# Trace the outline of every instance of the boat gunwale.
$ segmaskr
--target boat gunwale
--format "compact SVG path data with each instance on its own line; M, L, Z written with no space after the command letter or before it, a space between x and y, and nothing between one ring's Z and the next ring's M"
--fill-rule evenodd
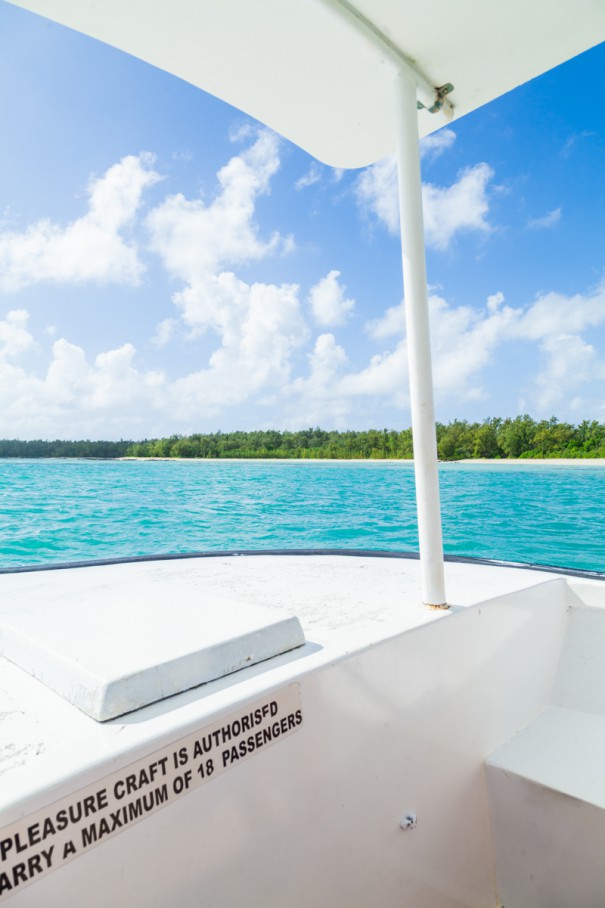
M392 550L326 548L271 548L263 549L206 550L180 553L165 553L54 563L50 564L22 565L0 568L0 575L6 575L126 564L186 560L205 558L263 556L267 557L292 556L310 557L315 556L333 556L419 560L419 553L414 551ZM531 562L526 563L459 555L444 554L444 562L510 568L534 571L595 580L605 581L605 571L571 568Z

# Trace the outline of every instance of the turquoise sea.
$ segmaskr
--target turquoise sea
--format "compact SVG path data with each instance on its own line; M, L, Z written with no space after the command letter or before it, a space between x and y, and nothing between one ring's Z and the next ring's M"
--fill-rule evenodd
M361 462L177 461L0 460L0 568L144 555L223 550L329 548L417 551L413 466L409 463ZM596 466L529 466L452 464L441 466L444 547L447 554L605 571L605 468Z

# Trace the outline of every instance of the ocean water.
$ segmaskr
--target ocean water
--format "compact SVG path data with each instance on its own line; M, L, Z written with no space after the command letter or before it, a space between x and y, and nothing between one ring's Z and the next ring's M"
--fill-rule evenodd
M416 551L418 547L412 464L379 462L147 461L19 460L0 460L0 568L144 555L241 549L331 548ZM444 464L441 468L444 549L450 554L605 571L605 467L583 465L578 467Z

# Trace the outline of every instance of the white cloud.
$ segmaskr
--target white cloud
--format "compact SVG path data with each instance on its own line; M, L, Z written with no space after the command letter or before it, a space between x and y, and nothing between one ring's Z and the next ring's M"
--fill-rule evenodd
M539 295L534 303L526 309L518 325L518 335L523 338L537 340L561 334L578 334L590 327L595 327L605 323L605 282L588 294L577 294L571 297L555 292Z
M345 350L337 344L332 334L322 334L317 339L312 353L309 357L309 372L306 378L298 377L285 389L286 397L295 398L296 421L290 421L293 426L303 423L320 424L329 420L338 426L345 426L352 413L358 418L362 408L361 401L366 400L372 407L372 412L376 414L376 408L393 405L402 408L407 404L407 363L404 341L400 342L394 350L372 357L368 365L360 370L345 372L348 359Z
M172 338L175 332L176 324L176 320L171 318L165 319L156 326L156 331L154 335L151 339L151 344L158 348L164 347Z
M487 394L481 380L482 370L491 363L498 347L509 338L510 332L518 317L518 312L514 308L503 305L504 299L502 293L488 297L485 310L478 310L468 306L451 307L443 298L436 295L430 297L431 321L431 331L435 392L441 402L447 400L469 400L486 398Z
M297 285L246 284L232 273L224 272L218 275L207 275L187 287L175 297L185 323L194 335L212 330L220 336L221 344L211 355L208 367L177 381L173 387L175 410L181 414L195 407L200 414L213 413L224 407L245 401L265 387L273 385L280 386L289 379L291 367L290 361L291 353L307 340L308 332L300 311Z
M135 348L129 343L97 355L92 364L85 350L60 337L53 346L53 357L43 378L15 367L6 389L12 402L5 413L18 414L23 436L31 420L36 419L40 432L69 437L95 432L96 423L114 427L126 421L129 434L144 422L148 429L157 416L164 427L198 422L201 417L267 394L291 380L292 356L308 339L308 328L301 311L299 286L292 284L247 283L230 269L290 248L292 241L277 234L263 238L254 218L257 199L270 191L271 179L279 167L279 140L272 132L256 130L252 143L219 171L217 195L209 202L177 195L165 199L146 218L152 247L182 286L172 295L177 314L159 323L151 345L165 345L176 332L191 339L206 333L217 336L215 348L200 369L169 383L162 373L138 369ZM109 237L122 241L118 233L136 213L143 187L158 178L143 167L149 159L125 158L90 187L90 213L61 232L48 228L55 239L38 254L38 263L68 239L75 254L74 235L92 230L96 244ZM15 359L34 341L26 330L27 312L16 311L0 324L0 348ZM334 273L332 309L344 317L352 305L339 291ZM69 271L62 256L63 271L75 279L76 270ZM131 278L140 273L132 264Z
M155 406L159 401L157 396L165 384L164 373L154 371L140 372L134 364L136 350L132 344L127 343L118 348L97 354L92 365L88 362L84 349L61 339L53 345L53 358L44 385L51 403L73 403L82 416L89 410L91 414L107 413L119 408L120 414L131 413L139 406Z
M471 400L486 396L480 378L481 372L490 362L494 352L507 336L511 326L516 320L516 311L510 307L502 306L503 298L501 293L489 298L485 310L476 310L469 306L452 307L440 296L432 293L429 299L434 386L437 399L441 402L451 399L458 401ZM400 405L403 399L407 400L407 340L399 340L394 349L374 357L367 368L355 375L344 378L341 389L358 394L382 395ZM376 341L403 334L404 326L403 305L388 308L383 318L367 324L366 329Z
M503 306L504 296L500 292L487 297L485 312L466 306L452 307L439 295L432 293L429 298L432 352L435 392L441 400L456 398L464 400L483 397L485 393L479 379L480 372L490 361L495 350L509 335L518 318L518 312L511 307ZM405 316L403 303L386 310L383 316L366 324L365 330L376 342L395 336L403 336L405 331ZM378 363L382 364L389 357L383 354ZM408 346L404 343L400 350L405 351ZM394 386L391 393L397 390Z
M294 396L297 400L295 409L296 417L288 422L294 428L300 428L301 424L324 424L328 421L339 425L350 410L350 404L339 391L339 376L347 360L346 351L337 344L333 334L327 333L317 337L313 350L308 356L309 373L306 378L298 377L286 390L287 396Z
M146 152L137 156L127 156L113 166L101 177L90 182L88 187L89 209L85 215L64 227L47 220L41 220L29 226L24 232L6 231L0 233L0 287L8 293L38 282L70 283L96 282L102 283L138 284L145 269L139 259L136 244L122 235L131 224L140 205L144 190L161 179L151 168L154 158Z
M23 367L36 343L28 327L28 312L16 308L0 321L0 434L77 437L128 434L168 434L172 431L195 431L202 418L222 414L237 406L288 405L293 424L330 422L344 426L367 412L371 421L385 408L408 405L407 352L403 304L392 306L364 326L380 352L365 360L354 360L326 329L346 323L354 311L355 301L347 296L340 271L331 270L310 289L303 312L298 285L246 281L238 271L246 265L288 251L294 240L262 231L256 220L257 201L268 192L279 165L279 141L270 131L248 133L249 145L219 170L216 196L202 200L176 195L167 198L146 218L152 247L176 280L173 315L158 324L151 344L160 348L176 336L193 340L205 334L214 349L194 371L170 382L163 373L139 366L134 345L127 343L95 355L61 337L55 341L50 361L35 375ZM526 344L534 355L527 355L527 374L513 377L530 406L565 417L565 409L604 399L605 366L588 332L605 324L605 288L571 297L552 292L513 308L499 291L491 294L482 308L451 304L438 292L430 295L435 386L438 402L488 398L487 374L505 343ZM89 186L89 212L65 228L40 221L23 234L0 232L0 280L14 289L34 280L139 280L143 269L129 232L146 187L160 179L151 168L152 158L144 156L125 158ZM459 174L451 187L424 186L427 241L445 250L462 230L488 231L490 167L480 164ZM356 183L359 202L393 232L398 228L395 162L389 159L365 170ZM456 136L444 129L424 151L436 155L450 146ZM311 332L305 318L313 319L322 332L308 348Z
M446 151L450 149L456 140L456 133L450 128L444 127L435 132L428 135L421 139L420 144L420 148L421 156L434 159L438 157Z
M311 363L311 373L315 376L319 374L326 376L333 376L337 370L347 359L346 354L343 348L336 344L334 336L330 333L326 333L321 335L317 338L313 352L310 357Z
M340 183L345 175L345 170L341 168L329 168L322 165L315 161L311 161L308 170L295 182L294 187L297 191L304 189L319 183L326 177L333 183Z
M153 399L165 385L165 377L161 371L150 371L142 373L137 369L134 363L136 351L132 344L126 343L119 348L99 354L95 359L94 369L92 373L93 385L90 396L90 402L93 409L103 409L111 411L117 407L123 408L125 401L130 408L140 405L155 406L158 401Z
M34 339L27 328L29 313L25 310L12 310L8 312L5 319L0 321L0 360L18 358L22 353L35 345Z
M306 357L307 367L304 376L293 367L310 336L300 310L299 289L294 285L247 284L231 272L222 272L186 286L179 303L183 324L191 333L215 332L220 340L205 367L170 382L162 372L140 368L134 346L127 343L94 356L62 337L53 344L51 359L37 375L21 366L36 341L27 328L28 312L14 309L0 324L0 437L120 437L200 430L201 420L221 414L238 405L284 407L286 416L276 416L282 425L329 424L344 427L362 418L372 422L386 409L408 407L407 351L401 306L391 307L372 324L374 340L392 343L359 367L355 367L332 333L320 333ZM524 307L508 306L501 292L491 294L483 307L453 306L434 291L430 297L435 392L439 406L489 398L485 371L497 362L499 351L510 343L530 345L540 359L527 352L527 372L511 376L511 383L535 416L598 418L603 414L605 363L587 332L605 324L605 287L583 295L546 294Z
M183 415L188 413L209 414L249 399L271 384L279 385L289 380L292 354L308 337L307 327L300 310L299 286L287 284L246 283L230 269L290 248L293 241L276 233L267 240L261 239L254 215L257 198L270 191L270 181L279 168L279 139L270 131L262 130L251 145L218 172L219 192L208 204L201 199L189 200L181 195L168 198L148 216L152 247L161 257L169 271L185 284L172 297L190 340L208 332L216 334L220 343L211 354L207 366L179 380L172 388L174 412ZM159 325L154 340L155 345L165 343L176 329L176 321L168 319Z
M229 140L233 145L250 139L254 137L256 133L255 127L252 122L247 119L243 119L237 122L236 122L230 127L228 136Z
M255 398L263 387L281 387L290 379L290 353L307 340L306 327L300 315L297 286L248 285L232 275L222 274L214 286L206 285L203 295L213 292L217 315L222 300L227 300L227 311L222 313L222 344L212 355L206 368L169 382L163 372L141 369L137 364L136 349L129 343L100 353L91 359L83 348L62 337L53 343L51 359L42 375L27 372L17 361L35 341L23 330L28 313L18 312L0 324L0 354L6 346L7 355L0 358L0 437L61 437L66 438L136 436L162 434L183 430L184 424L199 427L200 418L224 411L227 407ZM190 322L195 322L194 300L188 299Z
M487 186L493 175L492 169L484 162L463 171L456 182L449 187L443 188L429 184L423 185L424 225L427 245L442 251L447 249L456 234L467 231L489 232L491 228L486 218L489 208L487 193Z
M84 350L62 338L54 342L51 361L44 377L39 377L16 365L0 362L0 436L25 438L42 437L83 438L116 437L122 434L130 435L146 431L155 414L163 410L164 420L168 411L164 392L165 378L161 372L140 372L134 362L136 352L130 344L99 354L91 365Z
M531 219L527 222L527 229L550 229L558 225L561 219L562 211L560 207L549 212L545 215L539 218Z
M175 277L190 282L209 272L214 273L224 268L259 260L278 250L286 241L276 232L265 242L259 237L258 228L253 219L256 199L269 191L271 178L279 168L279 140L274 134L265 129L247 150L231 159L218 173L220 192L209 205L201 199L188 200L181 193L167 198L148 215L147 222L151 236L151 247L162 259L166 267Z
M366 168L358 177L355 188L358 202L364 211L372 213L387 229L390 233L396 234L399 230L399 211L397 166L396 157L392 155ZM456 139L456 135L452 129L444 128L422 139L420 145L421 155L430 158L435 158L450 148ZM422 198L425 205L427 198Z
M526 405L538 415L549 415L556 406L563 417L570 408L573 390L575 411L596 414L604 395L605 364L594 346L582 334L605 324L605 283L591 292L570 297L553 292L539 296L534 302L522 307L507 306L501 291L488 296L484 311L467 306L452 307L440 295L432 294L429 298L435 394L439 403L449 400L459 401L487 398L488 392L482 380L484 369L493 363L499 349L510 342L536 343L541 365L536 374L531 374L529 364L536 360L528 355L528 372L518 379L524 390ZM343 380L339 389L396 396L401 376L393 366L398 355L403 363L406 342L400 342L393 351L381 354L364 370ZM403 313L398 305L387 310L382 318L366 324L366 329L376 341L402 333Z
M540 367L526 393L527 404L547 416L556 407L561 415L571 408L571 396L574 392L573 409L578 412L587 411L595 414L602 406L605 390L600 383L605 379L605 361L599 358L595 347L582 336L587 330L605 325L605 282L591 292L570 297L554 292L541 295L521 315L514 329L514 336L521 340L538 342L541 359Z
M322 326L336 326L344 324L352 313L355 306L355 300L345 298L345 287L339 283L340 271L332 270L310 289L308 299L315 321Z
M375 341L381 341L394 335L403 335L405 328L405 314L402 302L395 306L389 307L381 317L367 322L364 327L365 332Z
M295 189L298 190L311 186L319 182L322 178L322 171L319 164L312 162L307 172L296 181L295 185Z
M343 377L339 389L340 393L351 398L362 396L368 396L380 398L392 405L403 406L408 400L407 356L405 342L400 342L394 350L373 356L368 366L356 373L350 373Z
M79 408L79 402L83 394L87 402L92 382L90 368L87 363L85 351L81 348L70 343L62 337L53 344L53 358L48 369L45 381L40 383L41 398L46 397L48 403L56 405L67 405L74 403Z
M540 346L540 350L544 355L544 366L536 377L532 395L533 404L543 413L549 412L558 407L581 385L585 385L596 377L603 378L605 374L602 363L598 362L596 352L593 346L585 342L578 335L564 335L548 336Z
M480 163L461 172L456 182L448 187L439 187L432 184L423 184L423 201L425 236L427 245L442 251L447 249L456 235L464 231L488 232L491 228L486 218L489 208L487 189L494 172L486 163ZM394 235L399 231L399 217L396 161L394 157L389 157L365 169L357 180L356 187L357 200L362 210L373 215Z
M433 293L429 298L435 394L439 403L449 400L462 401L478 399L487 396L481 381L482 371L490 364L498 347L514 335L521 312L505 305L501 292L487 298L485 309L477 310L469 306L452 307L440 296ZM396 341L394 347L372 357L367 365L359 370L345 373L312 368L309 380L293 382L290 390L302 396L302 406L322 400L324 412L329 412L328 401L341 416L358 411L360 398L365 398L375 410L386 406L400 409L409 405L407 343L404 334L404 312L402 304L386 309L382 317L366 324L366 330L377 342L393 337ZM339 366L345 365L343 351Z
M358 203L363 211L374 215L392 235L399 231L399 210L397 178L397 166L395 157L391 156L374 164L362 171L355 184L355 191Z
M500 291L488 296L486 305L488 312L492 313L497 311L505 300L504 294Z
M347 357L343 348L337 344L334 335L330 333L325 333L317 337L312 353L308 354L309 366L309 374L307 378L296 379L292 384L292 390L303 391L308 395L315 397L326 397L330 392L330 388L342 366L347 362Z

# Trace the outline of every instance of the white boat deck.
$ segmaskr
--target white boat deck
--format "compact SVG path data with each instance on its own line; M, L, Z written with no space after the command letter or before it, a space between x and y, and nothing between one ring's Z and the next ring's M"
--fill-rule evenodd
M291 650L105 722L96 721L73 704L73 692L58 693L6 658L0 657L0 900L18 908L100 908L110 903L135 908L198 908L200 890L213 908L231 908L235 904L308 908L382 905L427 908L570 908L556 893L579 893L573 908L595 908L605 885L600 861L579 884L574 875L587 811L592 811L593 851L605 848L605 812L595 806L600 782L596 775L590 801L577 809L579 790L563 803L553 781L578 775L566 759L549 766L547 747L532 748L551 712L562 714L562 735L571 709L596 714L577 721L600 749L604 682L605 583L548 573L480 564L446 563L451 610L430 611L419 603L420 574L418 561L380 557L262 555L131 563L0 576L0 647L23 619L43 656L42 638L61 640L52 623L71 615L69 677L80 634L84 662L116 643L109 662L131 661L131 653L168 651L188 636L177 623L206 601L215 609L237 600L251 609L270 609L278 626L297 616L307 641ZM558 818L544 842L536 838L528 796L541 814ZM553 833L573 828L572 838Z
M450 620L460 608L544 582L555 575L518 569L451 563L446 566L452 608L446 612L427 609L420 602L420 570L416 560L371 557L282 555L278 556L236 556L135 563L0 575L0 641L3 626L21 613L39 612L42 606L59 621L67 605L79 605L84 616L89 603L94 607L91 626L81 622L82 649L90 651L90 641L112 634L121 650L126 626L133 650L145 645L147 633L146 604L164 600L166 638L178 630L173 624L174 616L180 617L178 599L190 593L202 603L211 596L267 607L284 616L298 617L307 641L304 647L101 725L7 659L0 656L0 810L31 794L31 769L35 767L37 786L42 788L176 730L191 723L199 723L241 701L398 634L412 630L435 621ZM110 629L98 625L97 603L105 598ZM114 603L123 610L123 622L116 621ZM133 636L133 614L138 618L139 636Z

